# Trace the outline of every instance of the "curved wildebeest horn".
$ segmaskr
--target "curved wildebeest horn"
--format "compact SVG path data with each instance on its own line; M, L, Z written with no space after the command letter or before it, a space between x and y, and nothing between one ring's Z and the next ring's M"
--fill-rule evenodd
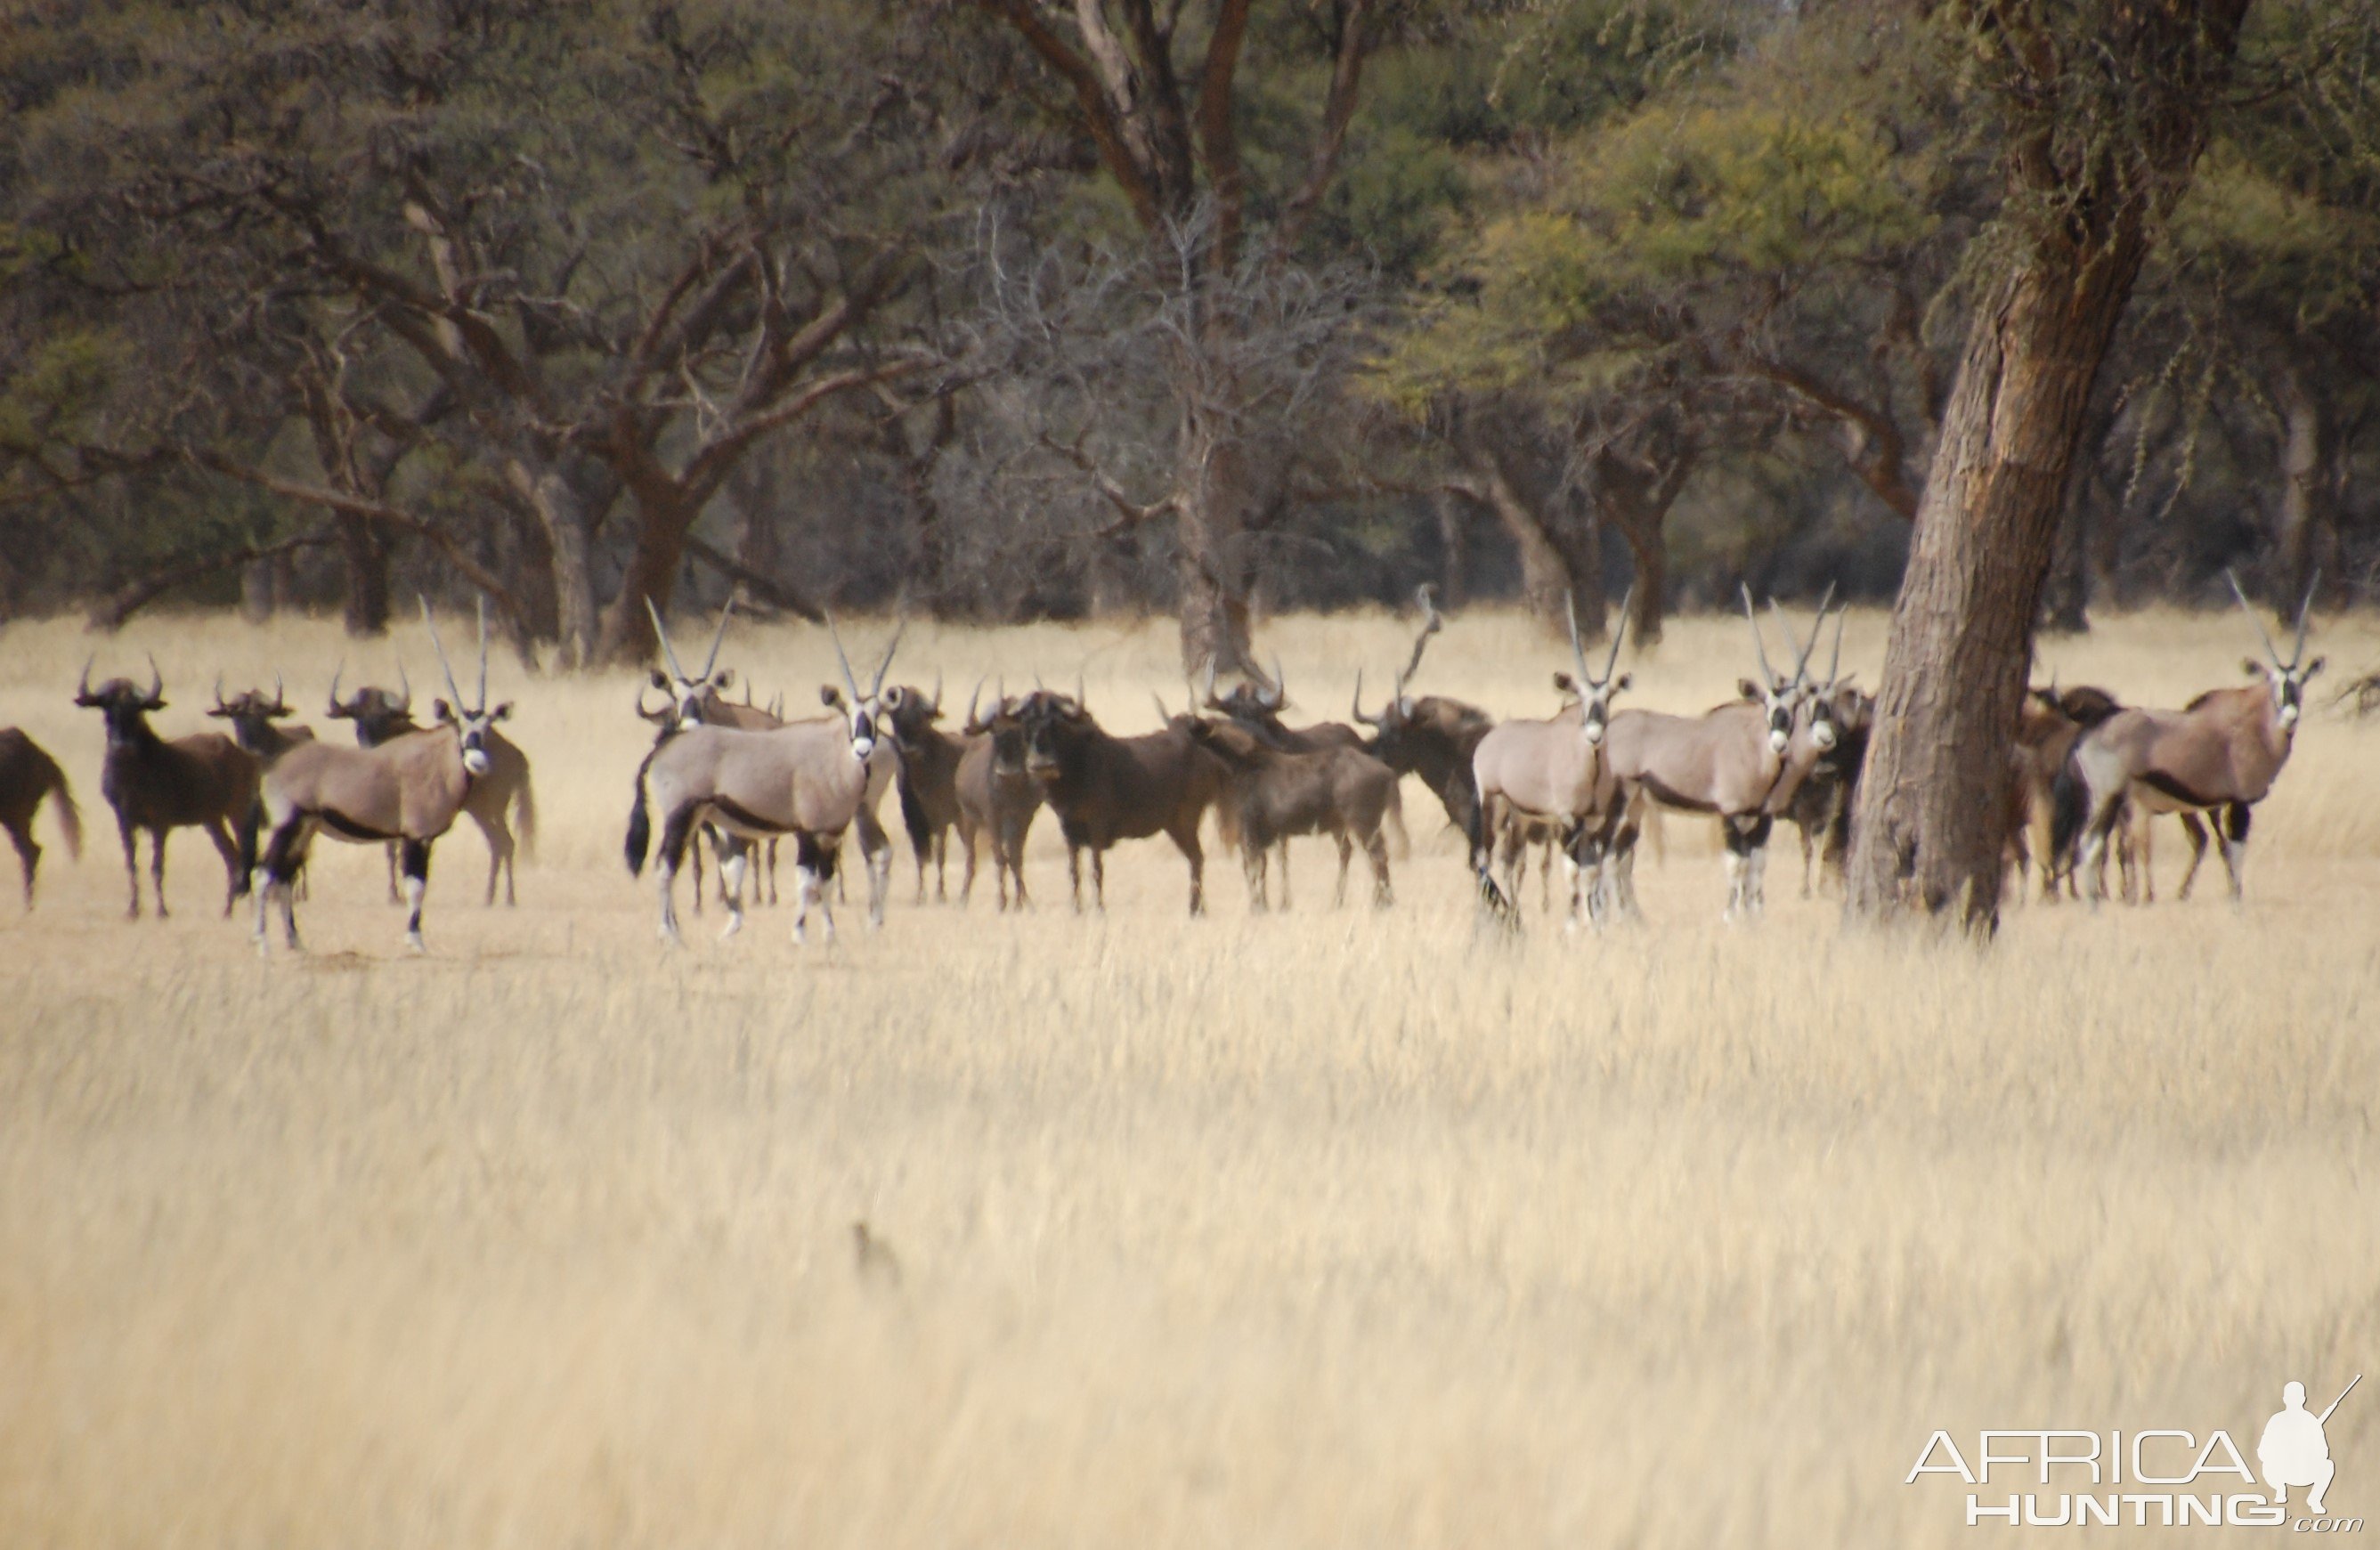
M1611 647L1604 674L1597 682L1598 686L1608 685L1611 681L1624 637L1635 585L1632 582L1624 594L1612 631Z
M341 658L334 669L334 675L329 689L328 707L328 714L334 718L340 715L341 708L337 690L344 672L344 658Z
M418 596L420 611L445 677L451 698L450 702L457 714L461 714L462 697L448 659L436 630L425 597Z
M980 677L971 695L963 729L967 735L973 735L983 730L978 723L978 710L983 681Z
M2317 566L2311 575L2308 587L2301 603L2298 618L2294 647L2289 665L2290 671L2295 671L2299 665L2305 648L2311 604L2318 588L2321 572Z
M647 708L646 696L650 688L649 683L640 676L638 681L635 708L638 718L652 721L657 719L654 713ZM666 701L663 708L664 714L669 708Z
M665 624L650 595L645 598L645 603L654 626L656 639L666 660L673 677L682 683L688 681L676 657Z
M400 659L400 688L401 703L398 708L398 714L409 716L412 701L408 676Z
M152 675L152 683L147 697L150 708L153 709L162 708L163 702L162 674L152 652L147 654Z
M79 680L77 697L79 701L86 700L90 697L89 673L95 661L95 653L88 657Z
M1078 667L1077 690L1075 699L1075 709L1079 712L1087 714L1087 708L1084 674Z
M1159 712L1161 724L1170 726L1172 716L1164 706L1160 695L1152 689L1152 699Z
M929 714L939 717L941 709L943 691L943 679L941 671L938 667L936 676L934 688L929 704Z
M225 708L223 692L224 675L219 672L213 686L213 708L218 710Z
M838 660L839 667L847 689L856 704L866 697L861 695L832 614L822 611Z
M1744 612L1755 636L1756 652L1764 684L1773 693L1778 678L1765 652L1765 638L1762 635L1754 610L1747 584L1740 583L1740 591Z
M1586 662L1575 616L1574 593L1565 590L1566 617L1569 637L1578 675L1579 691L1583 695L1590 688L1596 686L1596 681Z
M717 628L704 667L702 676L707 680L714 668L734 608L735 599L731 592L724 603Z
M274 704L276 710L282 713L287 713L283 676L276 669Z
M1379 725L1382 718L1366 715L1361 708L1362 671L1359 666L1355 681L1354 695L1351 706L1351 713L1354 720L1361 723L1376 726Z
M905 617L897 623L895 632L885 651L874 676L868 696L872 698L881 692L883 683L901 640L905 632L906 622Z

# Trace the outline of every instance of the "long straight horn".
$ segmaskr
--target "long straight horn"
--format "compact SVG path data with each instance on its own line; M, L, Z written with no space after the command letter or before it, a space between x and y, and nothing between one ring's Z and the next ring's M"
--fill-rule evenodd
M1585 657L1575 614L1574 594L1566 591L1565 599L1569 637L1578 675L1580 694L1583 697L1595 682Z
M2271 637L2263 625L2253 607L2245 597L2234 572L2227 568L2225 575L2237 600L2262 639L2270 659L2277 667L2282 665L2282 660Z
M425 597L418 596L421 614L442 668L451 696L450 702L459 715L462 705L462 698L448 659L434 625Z
M707 680L714 668L734 608L735 600L732 591L725 601L703 670L703 677Z
M472 712L476 715L484 714L487 708L489 663L488 657L486 597L482 593L477 599L477 612L479 656L478 697Z
M846 686L856 704L866 696L861 696L848 659L831 612L822 611L838 660L838 664Z
M1740 583L1740 590L1744 612L1755 636L1756 652L1764 684L1773 693L1777 677L1766 655L1765 643L1753 606L1747 585Z
M675 656L667 628L651 598L648 594L644 600L654 627L655 636L674 678L681 683L689 682Z
M2318 588L2321 572L2318 567L2312 574L2308 587L2301 605L2292 656L2289 665L2292 672L2298 667L2305 648L2311 605Z
M1625 593L1611 632L1611 646L1605 672L1597 684L1608 684L1611 680L1625 635L1635 585L1632 582Z
M1806 667L1815 651L1836 591L1836 585L1830 581L1822 598L1807 645L1802 650L1796 672L1797 681L1806 681Z
M1830 687L1838 681L1840 651L1848 609L1847 605L1844 609L1838 610L1835 616L1837 624L1830 658L1827 683Z
M880 693L895 652L905 631L906 622L905 617L897 624L894 636L887 647L875 674L869 694L871 698Z

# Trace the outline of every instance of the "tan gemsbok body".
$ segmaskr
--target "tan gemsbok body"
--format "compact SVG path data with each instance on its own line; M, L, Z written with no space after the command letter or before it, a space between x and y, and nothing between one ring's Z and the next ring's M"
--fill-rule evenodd
M1317 753L1336 749L1363 750L1365 735L1353 725L1325 721L1293 729L1283 722L1281 714L1288 706L1285 674L1277 657L1270 679L1252 671L1229 695L1217 696L1215 666L1209 664L1203 696L1206 708L1230 718L1268 746L1288 753ZM1402 816L1401 793L1392 786L1386 822L1401 851L1409 851ZM1281 872L1282 908L1289 907L1289 850L1285 834L1275 846Z
M755 732L682 721L658 742L638 769L625 852L632 875L640 875L652 841L651 810L659 809L662 826L656 866L662 937L679 941L673 882L697 824L707 822L745 842L793 837L796 842L797 899L793 940L804 941L811 905L824 907L830 939L835 926L821 886L832 879L844 833L856 828L870 884L870 926L881 926L892 849L875 809L897 773L898 754L881 732L881 684L901 637L897 630L867 691L860 690L830 616L828 623L848 696L827 691L839 714ZM736 846L722 852L731 918L722 939L741 930L745 854Z
M462 811L481 832L491 853L484 903L493 905L500 871L507 906L516 905L515 877L516 855L525 853L534 858L537 832L537 812L529 762L523 749L492 727L482 739L489 768L472 780ZM335 671L330 693L330 717L352 721L359 746L370 747L423 729L410 718L410 687L400 667L401 693L368 686L343 702L336 694L344 668ZM390 901L397 902L402 842L388 846Z
M2061 851L2080 842L2077 863L2095 907L2107 894L2101 858L2128 805L2150 814L2218 814L2223 858L2233 901L2241 899L2246 842L2252 807L2269 793L2292 750L2306 684L2324 669L2324 658L2303 661L2313 587L2301 606L2292 652L2285 662L2235 579L2226 575L2265 648L2267 660L2246 659L2242 667L2259 684L2204 692L2179 712L2134 708L2120 710L2078 738L2057 784L2058 827L2052 842ZM2192 878L2205 844L2204 833L2192 828Z
M1728 888L1725 918L1761 910L1766 848L1776 815L1790 802L1799 782L1836 743L1833 694L1839 684L1812 684L1807 666L1831 600L1831 588L1790 676L1771 669L1747 587L1742 599L1761 672L1761 680L1740 682L1741 696L1694 718L1631 709L1613 716L1605 745L1629 808L1645 800L1673 810L1715 816L1723 825ZM1624 824L1615 837L1614 890L1618 908L1637 914L1633 878L1635 829Z
M2124 708L2111 694L2088 684L2059 690L2054 682L2046 687L2030 687L2020 706L2018 728L2010 753L2013 785L2007 861L2020 877L2019 897L2022 897L2031 862L2037 856L2041 864L2041 899L2054 903L2062 890L2080 898L2080 880L2054 843L2054 785L2076 742L2085 732ZM2122 892L2127 902L2136 898L2135 837L2145 827L2136 822L2120 827L2114 848L2122 878ZM2197 818L2184 814L2185 821L2195 825Z
M151 835L152 891L159 917L168 914L164 889L167 836L174 828L197 827L206 833L226 866L227 878L225 913L228 916L246 881L232 829L255 799L260 762L228 737L210 732L167 742L148 726L147 716L164 708L161 675L152 657L152 686L144 694L128 679L112 679L95 692L89 687L87 662L75 703L104 713L108 738L102 791L116 814L130 890L128 918L140 918L140 894L136 849L139 830Z
M1016 703L1001 694L990 712L978 715L980 683L971 698L962 735L965 745L955 775L959 836L965 854L961 903L969 901L976 873L978 837L988 840L993 857L1000 910L1010 908L1009 884L1014 882L1015 906L1022 909L1029 904L1021 867L1026 836L1042 802L1041 786L1026 769L1026 738Z
M1471 839L1472 863L1483 897L1510 910L1517 878L1517 846L1507 846L1506 878L1500 887L1491 875L1491 851L1509 827L1525 819L1558 826L1570 842L1563 846L1572 925L1602 921L1607 900L1602 885L1605 856L1621 817L1621 791L1604 747L1613 698L1632 682L1629 674L1613 675L1623 633L1615 628L1604 675L1595 676L1585 659L1572 602L1567 623L1576 675L1557 672L1553 683L1572 703L1552 719L1509 721L1498 724L1479 741L1472 759L1477 803ZM1619 616L1627 618L1633 587Z
M285 727L276 724L295 714L286 703L282 680L276 672L274 695L266 697L260 690L249 690L225 701L220 674L214 688L214 704L206 713L211 717L229 721L238 745L258 759L261 769L269 769L291 749L315 741L315 733L308 726ZM302 869L295 884L300 897L306 896L309 886Z
M662 706L648 709L640 684L636 704L638 716L662 729L697 723L754 731L773 730L787 724L778 710L753 704L748 680L744 703L728 700L723 692L734 685L735 670L717 668L717 660L735 606L732 595L724 603L710 650L700 672L687 675L676 656L665 624L650 598L645 600L668 671L651 670L650 684L670 697ZM722 906L727 902L725 859L749 850L748 842L706 823L699 826L688 852L694 910L699 915L703 910L702 842L706 837L722 863L718 883ZM764 842L761 868L755 881L755 898L773 906L778 902L777 872L779 841Z
M259 799L242 828L242 854L257 876L254 941L265 951L271 913L277 902L286 946L299 949L291 884L318 832L349 843L400 843L407 914L405 941L414 951L422 951L421 920L431 847L463 811L471 788L492 766L488 744L494 723L510 716L510 702L488 707L485 601L479 607L479 676L477 702L466 705L423 599L420 606L452 698L435 701L433 726L399 734L372 746L345 747L316 741L292 749L266 771Z
M1079 684L1075 697L1041 689L1026 698L1017 712L1026 735L1026 770L1041 783L1045 801L1057 816L1067 846L1073 902L1081 911L1081 859L1084 850L1091 853L1095 908L1104 910L1104 853L1120 841L1167 834L1190 865L1189 913L1203 912L1203 852L1198 830L1202 816L1225 789L1225 770L1220 759L1196 745L1184 728L1171 724L1156 732L1121 739L1101 729L1085 706Z
M1234 718L1169 718L1169 728L1178 728L1226 767L1225 787L1217 803L1225 840L1240 848L1253 911L1266 911L1268 858L1290 835L1325 835L1336 842L1340 863L1334 906L1344 905L1352 855L1359 845L1372 863L1375 907L1393 902L1387 844L1382 831L1400 778L1385 765L1356 748L1341 745L1296 752L1276 746Z
M56 817L70 856L79 860L81 843L80 816L62 768L25 733L14 727L0 730L0 829L6 829L19 860L25 906L30 910L34 901L36 877L42 849L32 838L32 823L43 800L55 794Z

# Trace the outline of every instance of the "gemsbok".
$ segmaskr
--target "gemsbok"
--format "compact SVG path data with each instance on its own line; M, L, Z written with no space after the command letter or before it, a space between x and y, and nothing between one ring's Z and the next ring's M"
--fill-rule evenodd
M836 927L822 886L833 879L844 833L856 828L870 884L868 917L871 927L881 927L892 844L876 816L877 805L896 776L899 757L883 730L882 684L901 636L897 629L867 690L861 691L831 617L827 620L847 696L830 689L823 696L840 714L756 731L696 722L668 730L638 768L625 853L631 874L639 877L653 842L651 812L658 808L662 823L656 866L662 936L674 944L680 940L674 897L674 878L698 824L707 822L745 842L793 837L796 843L797 898L792 939L803 942L812 904L822 907L830 940ZM722 851L730 917L722 940L743 926L742 886L747 860L741 846Z
M43 800L55 795L55 817L70 857L79 859L81 842L80 816L63 769L20 728L0 729L0 829L6 829L19 860L25 907L30 909L34 902L36 877L43 848L32 838L32 823Z
M318 832L348 843L399 843L407 914L405 941L413 951L424 951L421 921L431 848L464 810L471 787L492 769L489 743L494 724L511 715L511 702L488 707L485 600L479 609L479 674L477 701L466 704L425 601L419 603L451 698L434 701L432 726L403 733L370 746L345 747L316 741L292 749L266 771L257 801L241 827L241 854L256 877L255 943L265 951L271 915L277 903L286 947L300 948L291 885Z
M666 624L650 598L645 602L668 671L651 670L649 683L670 697L660 707L648 709L640 684L636 707L638 716L662 729L698 723L753 731L773 730L787 723L777 708L764 708L753 703L748 680L743 703L728 700L722 692L734 685L735 671L715 665L735 605L732 594L724 603L711 646L699 673L687 674L676 656ZM747 842L707 823L698 828L688 854L695 914L703 913L702 839L707 837L722 864L718 884L722 905L726 903L725 859L747 849ZM764 842L761 867L754 884L755 898L773 906L777 903L778 840Z
M1791 675L1776 673L1766 656L1765 642L1746 587L1742 603L1754 637L1762 678L1739 682L1741 696L1694 718L1631 708L1612 716L1605 746L1628 808L1645 799L1671 810L1716 816L1723 826L1728 890L1724 918L1758 914L1762 906L1766 849L1775 817L1791 800L1800 782L1837 741L1830 685L1813 685L1807 666L1832 600L1830 589ZM1637 913L1633 879L1634 829L1623 823L1617 834L1611 866L1616 905L1631 914Z
M1618 781L1604 748L1614 697L1630 685L1631 674L1614 672L1624 630L1615 627L1604 673L1596 676L1585 655L1572 600L1567 607L1569 640L1576 674L1556 672L1553 684L1572 703L1551 719L1506 721L1494 727L1478 743L1472 761L1477 805L1472 839L1472 865L1484 897L1501 897L1510 909L1516 882L1517 847L1507 847L1506 880L1500 888L1492 878L1493 850L1508 827L1524 819L1558 827L1573 841L1562 846L1572 924L1601 923L1605 913L1604 860L1624 813ZM1626 620L1633 588L1618 615Z
M1190 868L1189 913L1203 912L1203 854L1199 820L1225 788L1222 761L1195 743L1184 728L1171 724L1155 732L1121 739L1105 732L1086 708L1079 685L1075 697L1039 689L1018 708L1026 739L1026 770L1041 784L1044 799L1058 817L1066 844L1074 907L1081 912L1081 854L1090 851L1095 908L1104 911L1104 853L1118 842L1166 834L1184 855Z
M2312 586L2301 605L2292 650L2286 662L2233 576L2226 573L2235 597L2263 642L2267 660L2243 660L2245 672L2262 681L2256 685L2206 691L2179 711L2130 708L2119 711L2078 737L2058 781L2055 848L2062 852L2081 844L2076 866L2085 875L2088 898L2095 907L2107 893L2102 857L2128 804L2149 815L2168 813L2216 816L2231 899L2242 900L2245 852L2252 808L2269 793L2291 753L2307 684L2325 668L2324 657L2304 660ZM2204 834L2192 826L2192 876L2206 845Z
M260 762L225 735L208 732L167 742L148 726L147 716L164 708L161 675L152 657L152 684L145 693L126 678L112 679L93 692L88 684L88 661L77 692L76 705L103 712L108 734L101 789L116 814L130 889L129 919L140 916L136 832L145 829L151 837L152 890L158 916L165 918L164 874L167 836L174 828L197 827L209 836L227 869L225 914L229 915L246 879L231 829L252 804L258 785Z
M489 767L471 781L462 809L482 834L491 854L484 903L493 905L500 871L507 906L516 905L515 873L516 854L525 852L534 856L538 817L529 762L524 751L492 726L486 730L480 745ZM359 746L370 747L424 729L412 720L409 684L400 666L401 693L368 685L344 702L337 694L344 665L334 670L328 715L352 721ZM402 842L388 846L390 901L398 902L397 881L401 868Z
M1026 769L1026 737L1015 703L1001 693L990 711L978 714L980 683L970 701L962 734L965 745L955 776L959 837L965 854L961 902L969 902L976 873L978 836L988 841L992 854L1000 910L1010 908L1010 883L1014 883L1015 908L1029 905L1022 868L1025 842L1042 801L1040 785Z

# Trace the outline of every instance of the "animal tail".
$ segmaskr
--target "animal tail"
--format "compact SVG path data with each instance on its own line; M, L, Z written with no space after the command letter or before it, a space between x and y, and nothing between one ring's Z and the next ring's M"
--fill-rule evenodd
M521 852L533 862L536 858L538 815L532 782L528 771L524 769L514 801L515 820Z
M1386 825L1392 832L1395 858L1401 862L1411 859L1411 842L1402 814L1402 781L1390 787L1385 813Z
M626 864L633 877L640 877L650 844L651 828L647 792L647 776L653 755L650 752L638 769L633 804L626 830L625 850ZM657 744L653 752L657 753L662 745Z
M82 837L80 813L72 794L63 769L45 755L47 791L55 797L57 819L70 857L79 860Z
M2082 741L2079 738L2053 781L2051 832L2049 853L2044 863L2049 865L2070 856L2088 816L2089 792L2077 757Z
M239 820L237 838L239 861L239 873L234 886L234 897L245 897L250 890L260 854L260 836L265 816L264 801L261 790L249 802Z
M1491 916L1508 927L1518 927L1518 910L1493 878L1492 853L1488 835L1488 800L1483 796L1472 804L1466 826L1466 838L1470 853L1469 863L1475 875L1479 902Z

